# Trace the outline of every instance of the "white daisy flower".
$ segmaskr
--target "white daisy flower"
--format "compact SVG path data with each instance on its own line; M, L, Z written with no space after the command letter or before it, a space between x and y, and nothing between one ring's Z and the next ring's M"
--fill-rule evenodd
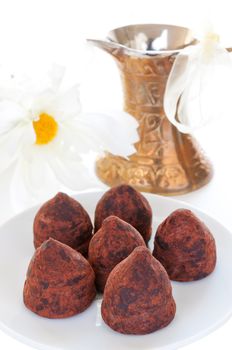
M0 175L13 164L14 173L11 184L11 193L15 201L20 202L21 207L26 207L50 197L60 190L66 188L74 191L81 190L96 186L98 181L93 170L96 157L106 151L123 156L127 156L135 151L133 145L138 138L136 129L138 125L134 118L125 113L119 113L117 117L98 114L83 114L81 111L78 86L74 86L66 91L61 90L64 71L60 66L54 66L49 76L47 86L42 88L36 86L26 79L19 81L14 77L0 79ZM92 162L86 162L89 158Z

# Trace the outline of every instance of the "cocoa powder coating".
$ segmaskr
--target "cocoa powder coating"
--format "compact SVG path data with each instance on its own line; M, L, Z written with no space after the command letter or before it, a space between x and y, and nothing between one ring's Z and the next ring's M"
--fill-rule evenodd
M139 192L132 187L128 185L120 185L112 188L105 193L99 201L96 207L95 214L95 232L97 232L101 226L104 219L111 215L114 215L118 217L127 222L137 229L144 239L146 244L149 240L151 235L152 213L151 207L145 197Z
M179 209L170 214L159 226L155 237L153 254L163 265L169 275L170 279L178 281L190 281L202 279L210 274L214 270L216 262L216 251L215 240L206 225L197 218L190 210L184 209Z
M110 216L104 220L101 227L98 231L93 237L90 242L89 247L88 259L93 268L95 272L96 278L96 284L98 291L103 292L105 285L107 279L111 271L117 264L128 256L136 247L141 246L145 246L144 240L138 231L132 226L126 222L115 216Z
M39 210L35 217L33 226L34 234L34 244L35 248L39 247L42 243L51 237L71 247L84 255L87 255L89 242L92 236L93 227L90 218L88 214L78 201L63 193L58 193L55 197L45 203Z
M117 332L128 334L145 334L153 332L166 326L172 321L175 315L176 307L172 294L172 288L167 273L163 267L152 255L146 247L137 247L130 255L116 266L110 274L106 283L101 310L103 319L107 325Z
M24 286L23 296L26 307L38 315L49 318L65 318L82 312L89 306L95 297L96 293L94 281L95 276L92 268L86 259L79 253L68 246L51 238L41 245L36 251L32 259L28 268L26 280Z

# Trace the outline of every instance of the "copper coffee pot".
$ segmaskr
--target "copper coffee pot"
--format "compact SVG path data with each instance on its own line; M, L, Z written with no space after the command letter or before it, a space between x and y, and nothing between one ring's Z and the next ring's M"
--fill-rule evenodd
M196 43L190 30L186 28L168 25L149 24L133 25L118 28L110 32L105 40L87 40L112 55L115 59L120 71L124 90L124 109L138 120L139 126L138 130L139 140L135 145L136 152L126 158L115 155L109 154L97 161L96 168L99 178L109 186L113 186L124 183L130 184L141 191L150 192L165 195L176 195L186 193L197 189L208 183L212 176L212 167L197 143L191 135L181 133L167 120L163 107L163 99L166 83L175 58L179 51L185 47Z

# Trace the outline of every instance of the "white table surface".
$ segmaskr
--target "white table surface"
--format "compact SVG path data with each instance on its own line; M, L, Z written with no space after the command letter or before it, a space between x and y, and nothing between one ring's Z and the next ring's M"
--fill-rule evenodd
M199 9L195 1L169 0L161 0L122 1L103 0L93 1L89 0L81 1L68 0L64 1L43 0L37 1L26 0L16 1L11 0L7 1L0 1L0 34L4 33L1 38L1 62L28 66L28 62L46 64L53 61L65 64L76 70L78 75L81 71L78 49L78 40L84 37L100 37L112 28L131 23L170 23L196 27L202 19L207 17L209 13L216 26L232 36L231 19L227 1L220 1L206 0ZM213 124L197 133L197 137L212 161L215 169L214 177L210 184L199 190L179 197L175 197L192 204L205 211L217 219L232 231L232 171L231 162L232 140L231 134L232 126L232 109L228 114L227 120L219 120L220 124ZM119 111L122 101L122 96L119 76L113 60L103 52L95 51L82 85L81 95L84 111ZM183 348L187 350L219 349L226 350L232 349L232 319L219 329L201 340ZM9 184L12 172L8 171L0 179L0 224L14 215L9 198ZM0 349L8 350L12 349L19 350L33 349L30 347L22 344L0 331Z

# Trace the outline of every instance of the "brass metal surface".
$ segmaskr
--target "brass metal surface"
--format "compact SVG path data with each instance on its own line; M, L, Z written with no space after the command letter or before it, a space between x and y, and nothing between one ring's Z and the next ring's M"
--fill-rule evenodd
M98 41L94 43L113 55L116 60L121 74L124 92L124 109L138 120L139 126L138 130L139 140L135 145L136 152L126 158L111 154L108 154L97 162L96 167L97 173L100 179L109 186L125 183L132 185L140 191L150 192L165 195L176 195L192 191L201 187L210 181L212 174L212 166L191 135L181 133L166 118L163 107L163 98L167 79L176 55L176 51L170 51L169 46L173 49L174 43L169 41L166 46L167 51L162 50L152 54L146 50L139 54L125 52L122 46L117 47L117 42L101 45ZM194 41L184 27L185 34L182 38L184 47L188 43L184 38L188 37L189 44ZM168 26L169 31L177 29L181 33L181 27ZM175 36L173 32L171 37L175 41ZM182 43L177 40L180 47ZM151 27L148 34L151 35Z

